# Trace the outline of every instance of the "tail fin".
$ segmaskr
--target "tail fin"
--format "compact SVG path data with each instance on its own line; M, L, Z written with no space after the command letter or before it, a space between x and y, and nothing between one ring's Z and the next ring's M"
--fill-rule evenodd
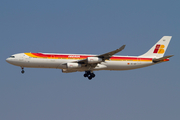
M173 36L163 36L149 51L139 57L151 57L158 58L163 57L167 48L172 37Z

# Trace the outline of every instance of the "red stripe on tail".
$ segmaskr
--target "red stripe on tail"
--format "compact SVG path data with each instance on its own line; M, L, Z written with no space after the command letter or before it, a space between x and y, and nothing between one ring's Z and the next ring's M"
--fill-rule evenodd
M157 44L155 48L153 53L158 53L158 51L161 45L159 44Z

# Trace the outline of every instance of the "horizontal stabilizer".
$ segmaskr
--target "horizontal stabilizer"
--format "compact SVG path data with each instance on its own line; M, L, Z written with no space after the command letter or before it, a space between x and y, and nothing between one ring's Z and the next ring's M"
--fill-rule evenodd
M175 55L170 55L168 56L167 56L159 58L154 58L153 61L155 63L162 61Z

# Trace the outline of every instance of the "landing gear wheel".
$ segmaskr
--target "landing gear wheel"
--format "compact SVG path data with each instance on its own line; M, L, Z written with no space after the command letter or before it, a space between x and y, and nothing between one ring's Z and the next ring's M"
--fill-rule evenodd
M93 72L89 71L85 71L84 77L88 77L89 81L90 80L95 77L95 74Z
M95 76L95 74L93 73L91 73L91 77L94 78Z
M88 79L91 80L92 78L92 76L89 76Z
M21 72L23 75L25 71L23 70Z
M88 77L88 73L87 75L85 72L84 77Z

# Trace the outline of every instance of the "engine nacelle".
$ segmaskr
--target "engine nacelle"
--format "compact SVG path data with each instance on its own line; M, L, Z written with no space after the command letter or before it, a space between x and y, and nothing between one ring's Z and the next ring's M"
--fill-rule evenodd
M67 68L69 69L76 68L80 68L81 66L81 64L75 63L67 63Z
M98 57L88 57L87 60L87 62L91 64L92 63L97 63L102 62L102 59Z

